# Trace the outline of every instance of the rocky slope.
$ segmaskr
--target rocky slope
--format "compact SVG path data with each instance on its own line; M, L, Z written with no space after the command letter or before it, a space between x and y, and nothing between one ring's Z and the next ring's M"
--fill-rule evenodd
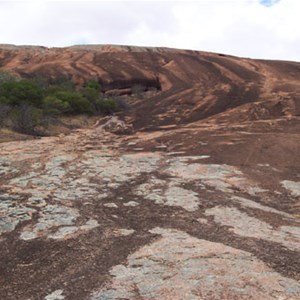
M93 128L74 130L71 134L26 141L0 143L0 295L1 299L189 299L300 299L300 171L299 63L259 61L200 52L166 49L101 46L74 47L62 49L50 49L39 47L26 47L0 46L1 66L23 76L42 74L57 76L62 74L69 75L79 84L86 78L98 77L106 92L118 90L123 92L138 84L157 91L148 94L121 118L133 125L135 130L125 135L112 134L99 120Z
M88 78L98 79L106 92L117 91L125 93L138 84L144 90L157 90L161 91L136 107L133 120L137 128L170 124L188 123L212 117L223 122L238 122L250 120L278 118L282 116L300 116L300 63L288 62L253 60L211 53L163 48L149 48L118 46L75 46L66 48L20 47L9 45L0 45L0 68L11 71L24 77L42 76L55 78L62 77L70 78L78 84L82 84Z

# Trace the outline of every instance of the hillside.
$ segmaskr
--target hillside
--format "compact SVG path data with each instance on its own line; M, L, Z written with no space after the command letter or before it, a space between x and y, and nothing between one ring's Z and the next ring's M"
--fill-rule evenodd
M223 299L300 299L300 63L279 61L255 60L212 53L162 48L148 48L121 46L77 46L62 48L0 45L0 68L24 78L45 77L54 79L64 77L71 79L79 86L89 79L100 81L104 94L121 96L132 105L130 109L107 118L94 117L88 121L88 127L42 138L0 143L0 300L44 299L48 300L65 299L75 300L126 299Z
M23 77L39 76L56 78L66 77L71 79L78 84L82 84L86 79L98 79L105 92L127 93L134 85L146 90L152 89L161 91L136 107L134 118L136 128L170 124L185 124L209 118L230 122L251 121L259 119L274 119L284 116L293 116L300 115L300 85L299 81L300 71L300 63L291 62L254 60L210 53L162 48L148 48L117 46L76 46L65 48L25 47L19 47L7 45L0 45L0 68L11 71ZM146 109L147 115L143 114Z

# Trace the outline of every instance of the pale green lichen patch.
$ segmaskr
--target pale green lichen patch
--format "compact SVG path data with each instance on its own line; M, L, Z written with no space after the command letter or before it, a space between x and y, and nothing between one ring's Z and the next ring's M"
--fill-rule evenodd
M188 211L193 211L197 210L200 201L197 194L191 190L185 189L181 187L176 185L176 180L169 182L162 180L157 179L153 177L149 182L141 185L137 189L135 194L143 196L146 199L151 200L158 204L170 206L181 207Z
M90 157L90 153L85 154L87 159L82 163L89 171L92 175L96 175L101 177L105 181L109 183L112 182L114 183L113 187L118 188L122 183L130 181L136 178L142 173L150 173L154 171L158 168L158 163L161 158L158 154L145 153L141 154L125 155L118 157L112 159L112 158L105 156L94 156Z
M16 173L18 169L11 167L11 160L10 160L6 158L1 158L0 156L0 176L8 175L9 174Z
M29 225L23 229L22 234L21 232L20 238L24 240L28 240L33 239L39 237L47 237L51 228L56 227L70 225L74 225L76 220L79 216L79 213L77 209L63 206L53 205L47 205L42 211L39 218L37 223L33 226Z
M156 241L143 247L129 256L125 264L115 266L110 271L111 279L102 290L93 293L90 300L111 299L187 299L265 299L269 300L276 299L292 299L300 294L300 283L295 280L286 278L267 267L264 263L247 252L223 245L195 238L182 231L170 229L156 228L150 231L155 234L162 235Z
M274 229L271 225L257 218L250 216L246 213L242 212L234 207L228 207L218 206L213 208L205 210L205 215L214 217L214 221L219 224L231 227L231 231L238 235L246 237L250 237L267 240L267 241L279 243L292 250L299 250L300 238L300 227L287 226L279 227L278 229Z
M99 226L98 222L95 220L92 219L88 221L87 220L86 224L79 226L70 226L60 227L55 233L48 235L48 238L51 239L59 240L62 239L70 238L74 237L75 234L80 234L93 229Z
M168 174L176 177L183 182L198 181L202 182L205 185L216 189L222 192L231 192L236 189L246 192L251 195L254 195L268 191L261 188L256 184L245 178L243 174L238 168L224 164L210 164L188 163L189 157L181 157L179 158L174 158L169 160L169 167L164 171Z
M300 182L298 182L287 180L285 180L281 182L282 186L289 191L292 195L296 197L300 197Z
M35 210L27 207L21 204L20 203L19 199L15 196L11 196L7 194L5 194L0 196L0 235L3 233L13 231L20 222L26 221L31 219L33 214L37 211Z

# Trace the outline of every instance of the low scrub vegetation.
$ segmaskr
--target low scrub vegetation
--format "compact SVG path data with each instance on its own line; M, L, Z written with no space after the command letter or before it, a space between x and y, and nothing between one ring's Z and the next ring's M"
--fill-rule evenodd
M101 85L95 80L88 80L82 87L76 88L72 81L62 78L54 81L43 78L23 79L15 77L8 73L2 71L0 74L0 127L9 127L20 132L28 134L39 134L39 129L47 123L61 115L76 115L80 114L97 115L104 115L111 114L117 111L125 109L126 105L119 99L112 97L105 97L101 90Z

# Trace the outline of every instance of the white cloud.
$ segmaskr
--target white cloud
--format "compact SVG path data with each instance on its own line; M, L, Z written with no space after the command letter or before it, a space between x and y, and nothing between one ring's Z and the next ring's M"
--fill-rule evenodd
M195 49L207 51L222 52L241 56L263 58L295 60L300 61L300 22L298 16L300 9L300 0L239 0L157 1L113 1L85 0L45 1L41 0L5 1L0 1L0 43L28 44L52 46L65 46L78 43L113 44L126 44L160 46Z

